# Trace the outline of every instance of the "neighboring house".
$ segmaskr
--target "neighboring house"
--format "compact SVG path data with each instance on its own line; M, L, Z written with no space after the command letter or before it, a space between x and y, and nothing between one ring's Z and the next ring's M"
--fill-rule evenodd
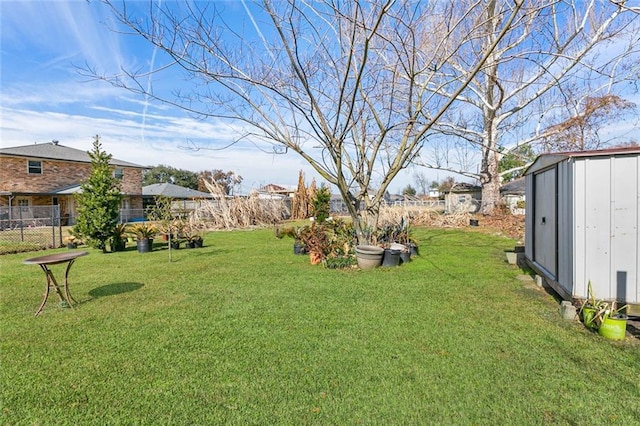
M405 197L404 195L396 194L391 194L387 192L387 193L384 194L383 199L387 204L388 205L401 205L404 200L405 202Z
M525 215L525 210L524 206L525 198L525 178L521 177L507 183L500 188L501 197L505 204L514 215Z
M481 202L481 187L468 183L456 183L445 195L445 212L450 213L465 212L474 213L479 210Z
M74 224L76 213L74 194L80 190L80 185L87 179L91 172L91 161L88 152L60 145L56 140L52 142L0 149L0 206L19 206L28 210L29 207L59 205L61 216L65 224ZM121 181L122 209L142 209L142 173L147 167L113 158L110 163L115 177Z
M170 183L159 183L145 186L142 188L143 202L143 207L146 211L147 207L155 205L155 197L160 196L168 197L172 199L172 209L187 211L193 210L204 200L210 200L214 198L212 194L195 190Z
M273 195L277 195L284 196L292 198L297 190L297 186L283 185L271 184L267 184L260 188L258 192L262 198L272 198Z

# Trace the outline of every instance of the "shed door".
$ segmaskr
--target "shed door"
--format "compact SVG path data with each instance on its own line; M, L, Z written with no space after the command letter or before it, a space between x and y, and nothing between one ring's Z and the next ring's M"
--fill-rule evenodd
M534 207L533 235L534 241L534 261L541 266L556 278L557 272L557 217L556 200L557 194L556 173L556 169L554 168L539 173L534 176L534 190L535 194Z

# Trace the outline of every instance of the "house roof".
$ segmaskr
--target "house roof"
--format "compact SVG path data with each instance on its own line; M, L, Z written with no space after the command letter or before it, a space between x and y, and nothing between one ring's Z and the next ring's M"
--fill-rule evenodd
M474 192L481 191L481 187L480 186L465 182L458 182L460 183L455 183L452 187L448 192L455 193Z
M82 192L81 188L81 184L72 184L74 185L69 185L58 189L52 192L56 193L54 194L66 195L78 193Z
M86 163L90 163L91 159L86 151L81 150L61 145L56 142L49 142L37 144L4 148L0 149L0 156L11 156L44 159L50 159ZM109 161L111 165L135 168L141 168L146 169L147 167L137 164L113 158Z
M626 147L597 150L550 153L541 154L525 171L525 175L539 171L558 163L571 158L597 157L623 155L640 155L640 146L635 146L631 147Z
M500 189L501 194L505 195L506 194L513 194L520 195L525 193L525 186L526 188L525 182L526 182L524 177L520 177L503 185Z
M209 193L198 191L192 189L169 183L159 183L157 184L147 185L142 188L143 197L162 196L181 199L204 198L213 198L213 196Z
M297 190L297 186L285 185L280 185L271 183L263 186L258 190L262 192L281 193L287 193L294 192Z

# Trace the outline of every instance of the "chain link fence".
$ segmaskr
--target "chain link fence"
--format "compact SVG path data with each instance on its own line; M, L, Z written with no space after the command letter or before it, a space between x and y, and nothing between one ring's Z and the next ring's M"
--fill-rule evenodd
M50 206L4 206L0 207L0 244L5 252L7 251L12 252L11 248L15 246L17 251L23 251L16 248L20 247L31 246L37 248L58 247L62 246L63 240L60 211L60 205L54 205Z

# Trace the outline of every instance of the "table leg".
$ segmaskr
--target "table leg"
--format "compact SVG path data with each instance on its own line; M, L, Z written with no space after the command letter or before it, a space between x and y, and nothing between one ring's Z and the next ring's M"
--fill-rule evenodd
M68 277L69 271L72 265L75 261L75 259L73 259L69 261L65 273L64 289L67 301L72 308L71 302L78 303L73 298L70 293L69 290L68 281Z
M35 314L35 316L39 315L41 312L48 298L50 286L50 280L49 275L50 271L48 269L45 265L40 265L43 270L44 270L46 277L46 284L45 291L42 302Z
M42 303L38 309L35 314L36 316L40 314L45 305L49 295L50 288L53 288L59 298L60 302L66 302L69 306L73 308L71 301L76 302L71 296L68 289L68 275L69 269L74 260L71 260L68 265L65 273L65 277L64 288L65 294L63 295L55 278L52 271L45 265L43 264L40 265L45 273L47 282L46 285L45 292Z

